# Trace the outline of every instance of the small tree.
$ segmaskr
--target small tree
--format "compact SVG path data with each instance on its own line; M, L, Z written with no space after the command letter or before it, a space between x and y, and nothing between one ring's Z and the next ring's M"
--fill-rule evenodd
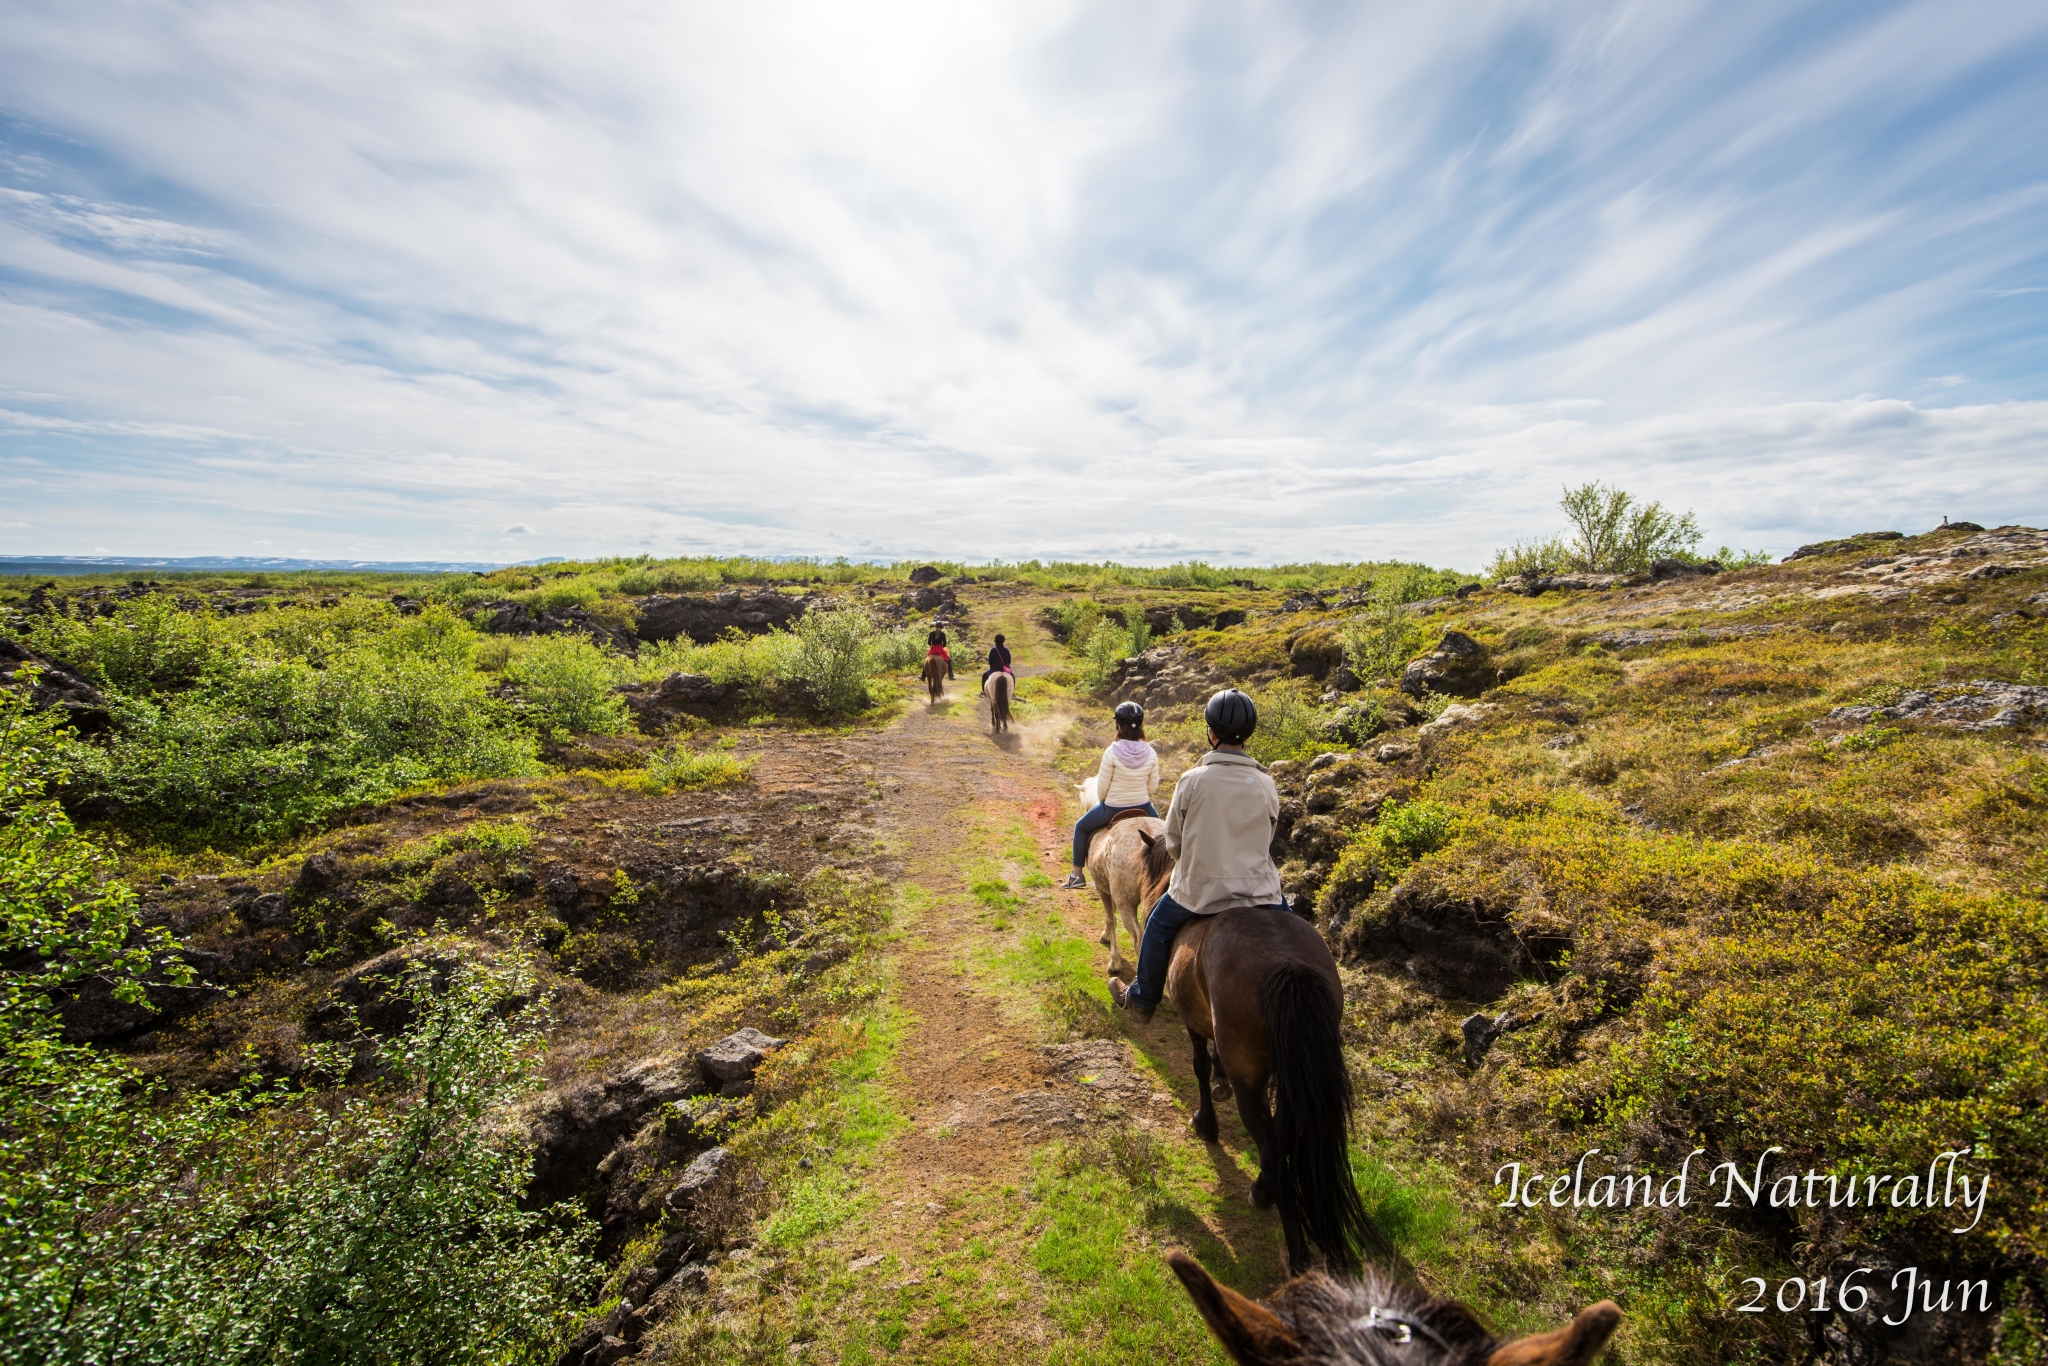
M1347 667L1362 683L1393 675L1408 658L1408 648L1413 629L1411 618L1406 606L1396 599L1375 600L1367 609L1345 622L1338 633Z
M800 643L793 666L794 676L808 686L820 710L837 714L857 712L867 706L870 650L877 634L873 619L863 610L854 607L811 611L797 621L794 631Z
M1566 490L1560 504L1576 533L1567 548L1577 567L1592 573L1634 573L1646 570L1654 559L1692 552L1702 536L1691 511L1676 515L1656 501L1640 503L1626 491L1594 481Z

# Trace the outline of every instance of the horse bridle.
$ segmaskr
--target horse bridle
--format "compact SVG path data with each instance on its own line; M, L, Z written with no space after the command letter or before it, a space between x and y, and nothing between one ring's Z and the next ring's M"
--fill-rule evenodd
M1367 1315L1353 1320L1350 1326L1356 1330L1371 1333L1397 1346L1410 1345L1418 1334L1447 1354L1451 1351L1449 1344L1425 1323L1411 1316L1385 1306L1374 1306Z

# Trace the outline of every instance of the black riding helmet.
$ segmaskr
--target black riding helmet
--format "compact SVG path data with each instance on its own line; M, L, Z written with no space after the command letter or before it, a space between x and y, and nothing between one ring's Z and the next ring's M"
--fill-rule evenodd
M1241 744L1253 734L1257 723L1256 705L1248 695L1236 689L1225 689L1215 693L1207 704L1204 714L1207 725L1221 744Z
M1134 700L1127 700L1114 708L1113 717L1119 723L1132 722L1143 723L1145 711L1142 705Z

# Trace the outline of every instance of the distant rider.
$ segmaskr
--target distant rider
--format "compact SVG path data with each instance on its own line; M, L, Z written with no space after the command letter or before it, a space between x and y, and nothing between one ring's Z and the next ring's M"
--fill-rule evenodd
M944 630L935 628L928 634L928 657L936 656L946 661L948 680L954 679L954 670L948 647L948 639Z
M1167 891L1153 908L1144 928L1135 977L1129 988L1113 976L1108 984L1115 1003L1142 1023L1148 1023L1163 994L1174 938L1191 917L1246 907L1267 907L1285 911L1280 876L1270 854L1280 806L1275 783L1243 747L1257 725L1256 707L1248 695L1231 688L1213 694L1204 711L1212 750L1179 780L1166 819L1165 846L1177 859Z
M1012 674L1011 687L1012 698L1016 697L1016 686L1011 653L1005 643L1006 637L999 632L994 638L994 643L988 653L988 667L981 679L982 692L986 692L987 684L990 677L997 672L1004 672Z
M1124 701L1113 712L1119 738L1104 750L1097 776L1098 804L1075 822L1072 855L1073 872L1063 885L1071 890L1086 887L1084 869L1092 836L1124 811L1139 810L1155 818L1158 814L1151 800L1161 780L1161 766L1156 752L1144 737L1144 708L1135 701Z

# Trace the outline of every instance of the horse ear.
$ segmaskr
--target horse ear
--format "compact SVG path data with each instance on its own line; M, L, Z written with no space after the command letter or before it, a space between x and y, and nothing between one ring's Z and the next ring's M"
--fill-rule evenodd
M1145 846L1149 849L1156 843L1156 838L1149 832L1141 829L1138 833Z
M1272 1366L1297 1360L1300 1346L1298 1339L1274 1314L1263 1306L1216 1282L1199 1263L1177 1251L1167 1259L1200 1313L1232 1358L1242 1366Z
M1519 1339L1496 1350L1488 1359L1487 1366L1583 1366L1597 1355L1621 1319L1621 1311L1612 1301L1604 1300L1579 1312L1568 1326L1551 1332Z

